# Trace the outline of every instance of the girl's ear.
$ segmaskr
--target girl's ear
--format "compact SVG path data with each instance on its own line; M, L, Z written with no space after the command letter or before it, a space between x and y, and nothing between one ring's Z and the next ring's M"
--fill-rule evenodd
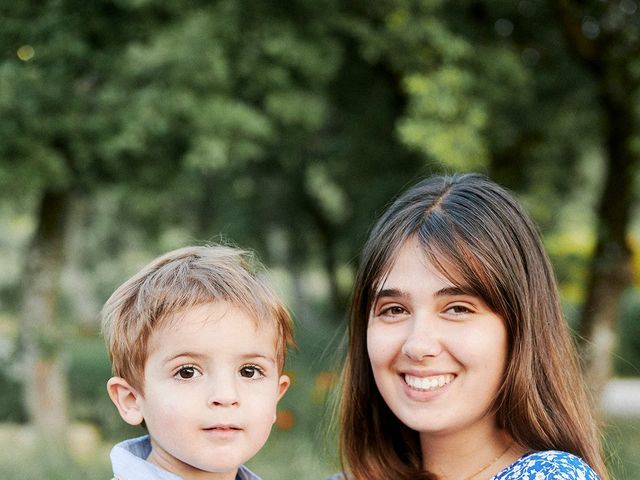
M139 425L144 419L140 403L142 396L139 392L130 385L127 381L120 377L111 377L107 383L107 388L110 398L117 408L120 415L124 421L131 425Z

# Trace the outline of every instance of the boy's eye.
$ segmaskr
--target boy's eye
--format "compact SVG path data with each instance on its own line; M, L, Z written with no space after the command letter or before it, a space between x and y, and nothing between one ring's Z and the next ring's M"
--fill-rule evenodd
M245 366L240 369L240 375L245 378L256 379L260 378L264 375L262 371L259 367L251 365L247 365L249 366Z
M176 378L185 380L193 378L199 373L195 367L193 366L183 366L176 372L175 376Z

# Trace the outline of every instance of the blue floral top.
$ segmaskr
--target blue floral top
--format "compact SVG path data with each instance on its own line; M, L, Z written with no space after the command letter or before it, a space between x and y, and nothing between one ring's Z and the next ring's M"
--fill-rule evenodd
M525 455L493 477L493 480L600 480L599 476L580 458L569 453L560 451L549 450L530 453Z
M600 478L583 460L576 456L566 452L550 450L544 451L533 452L526 454L494 476L491 480L600 480ZM342 474L337 474L326 480L343 480L350 477Z

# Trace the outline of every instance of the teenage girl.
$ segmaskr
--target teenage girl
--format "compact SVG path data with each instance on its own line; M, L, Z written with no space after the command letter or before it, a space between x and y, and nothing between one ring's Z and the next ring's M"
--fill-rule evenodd
M471 175L429 178L403 193L376 223L365 246L353 294L350 315L348 353L344 369L341 408L341 456L346 476L358 480L445 479L454 480L569 479L607 480L596 422L581 375L574 346L559 304L556 281L534 224L511 194L483 176Z

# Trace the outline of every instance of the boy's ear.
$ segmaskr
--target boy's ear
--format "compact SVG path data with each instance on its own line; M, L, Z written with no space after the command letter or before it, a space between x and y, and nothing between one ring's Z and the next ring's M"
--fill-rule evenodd
M281 375L279 379L278 392L277 401L279 401L282 397L289 387L291 382L290 378L286 375ZM273 422L274 423L276 422L277 418L277 412L274 411Z
M124 421L131 425L139 425L144 419L139 401L142 397L139 392L130 385L127 381L120 377L111 377L107 383L107 388L110 398L117 408L120 415Z
M281 375L279 380L278 395L278 401L280 400L289 387L291 382L290 378L286 375Z

